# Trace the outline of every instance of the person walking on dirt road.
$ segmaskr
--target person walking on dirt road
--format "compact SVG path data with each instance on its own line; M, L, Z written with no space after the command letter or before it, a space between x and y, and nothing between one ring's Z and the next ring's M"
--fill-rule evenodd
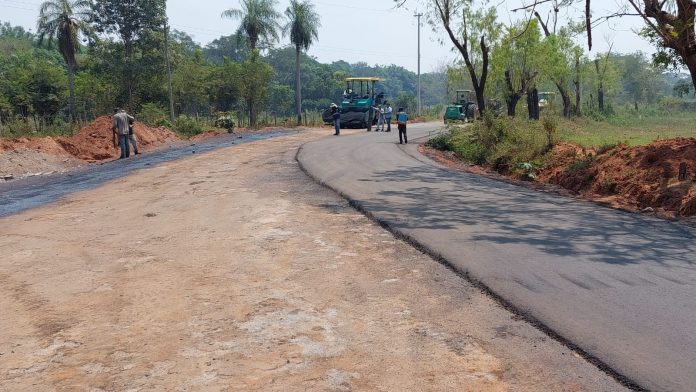
M399 132L399 136L400 144L408 144L407 135L407 128L408 116L405 112L403 108L399 108L396 119L397 119L397 124Z
M116 146L116 137L118 137L118 146L120 146L120 160L130 156L129 143L129 124L135 120L132 116L128 115L124 109L114 109L114 114L112 118L112 130L114 138L114 146Z

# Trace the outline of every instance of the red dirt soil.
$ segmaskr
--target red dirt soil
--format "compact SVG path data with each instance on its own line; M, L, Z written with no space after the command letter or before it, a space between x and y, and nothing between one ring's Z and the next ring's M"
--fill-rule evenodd
M60 138L56 140L65 150L75 157L90 162L101 161L118 157L120 153L118 148L113 146L113 137L111 128L112 121L110 116L102 116L83 128L74 135L68 138ZM141 123L136 122L134 125L134 131L137 138L139 149L143 151L150 150L165 143L180 140L176 134L164 127L154 128L148 127Z
M651 208L672 216L696 216L696 138L678 138L666 140L658 140L646 146L631 147L623 145L598 153L572 151L567 144L558 146L554 151L550 166L541 172L539 180L556 184L590 198L626 206L630 209L642 209ZM686 169L686 179L678 179L680 166Z
M554 148L546 167L540 170L537 177L538 183L556 185L584 199L596 201L624 210L652 212L659 216L667 218L686 217L696 217L696 138L677 138L666 140L659 140L645 146L631 147L622 145L603 151L597 151L569 143L561 143ZM457 163L457 158L444 152L438 152L426 147L421 150L433 159L454 169L491 176L491 171ZM686 169L686 179L679 180L680 166Z
M73 157L84 161L91 162L101 161L118 157L120 153L118 147L113 147L112 121L110 116L102 116L86 126L70 137L51 138L53 137L33 138L0 139L0 154L21 149L26 149L38 151L53 155L61 155ZM154 128L148 127L141 123L135 122L134 128L139 148L144 151L150 150L169 142L180 140L176 134L164 127Z

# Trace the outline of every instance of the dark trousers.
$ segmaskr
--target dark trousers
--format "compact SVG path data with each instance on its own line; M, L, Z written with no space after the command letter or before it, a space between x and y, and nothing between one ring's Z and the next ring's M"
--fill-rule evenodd
M390 117L386 117L387 131L387 132L391 132L391 122L392 118Z
M118 135L120 149L121 153L120 157L121 159L126 158L130 156L129 139L127 134L125 135Z
M340 120L334 120L335 131L335 135L339 135L340 133Z
M407 128L405 124L399 124L398 127L399 132L399 136L400 144L406 143L407 144L408 143L407 136Z

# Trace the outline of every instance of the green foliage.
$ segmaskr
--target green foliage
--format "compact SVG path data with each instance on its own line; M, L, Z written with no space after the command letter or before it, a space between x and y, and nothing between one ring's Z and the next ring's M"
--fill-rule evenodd
M232 113L226 113L222 112L224 113L219 113L218 117L215 122L215 126L217 127L226 129L230 133L232 133L236 125L236 119Z
M168 118L166 111L163 107L155 103L146 103L141 107L140 111L137 116L137 120L149 126L159 126L163 124Z
M541 39L541 33L536 18L528 22L520 23L509 28L499 43L493 48L491 58L491 75L492 83L491 88L495 90L494 96L507 100L514 94L524 95L528 89L534 86L534 81L543 68L544 57L542 52Z
M241 0L241 9L229 9L223 12L222 17L235 19L239 19L241 22L236 34L239 37L245 37L252 52L257 49L268 47L274 42L278 40L278 32L280 28L278 21L280 14L275 10L276 0Z
M131 0L127 1L117 0L94 0L94 13L93 15L94 27L97 32L108 34L117 34L121 39L126 47L126 55L129 56L133 45L145 35L148 31L157 30L161 30L165 23L166 19L166 4L165 0Z
M173 130L186 139L202 133L203 129L202 126L195 118L184 115L180 115L176 120L174 125Z
M416 98L414 95L407 93L401 93L393 102L393 107L395 111L399 108L404 108L405 111L413 114L411 115L415 115L417 108L417 103Z
M429 145L435 148L453 152L462 159L473 164L487 165L502 173L516 173L530 180L534 177L534 169L544 157L547 151L545 134L538 122L505 118L495 118L488 114L484 120L467 127L456 127L447 132L432 139Z
M547 145L547 149L551 150L555 142L555 136L557 132L558 123L558 119L554 115L550 113L545 113L542 119L542 123L543 127L546 137Z

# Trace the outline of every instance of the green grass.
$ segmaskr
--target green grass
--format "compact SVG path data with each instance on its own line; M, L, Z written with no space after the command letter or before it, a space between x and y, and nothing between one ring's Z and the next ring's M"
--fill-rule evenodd
M696 113L685 112L665 114L625 112L619 115L609 117L601 121L597 121L586 117L560 121L557 136L559 140L571 141L586 147L597 147L622 143L630 145L643 145L648 144L658 139L667 139L681 136L686 137L696 137Z

